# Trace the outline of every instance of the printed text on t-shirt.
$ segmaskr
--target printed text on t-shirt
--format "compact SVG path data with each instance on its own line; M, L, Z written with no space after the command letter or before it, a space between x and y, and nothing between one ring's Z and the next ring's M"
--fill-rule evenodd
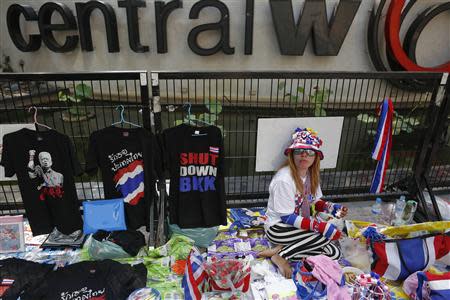
M81 289L76 291L69 292L65 292L61 293L61 300L104 300L106 296L105 293L105 288L95 291L87 287L85 287Z
M189 153L180 153L180 192L198 191L200 192L215 191L215 179L217 175L217 170L218 154L210 153L195 153L189 152Z
M113 164L112 171L114 172L121 168L129 164L135 160L140 159L143 157L141 152L134 153L132 152L128 152L128 150L124 149L123 150L115 154L108 155L108 157ZM121 161L119 162L115 162L120 159L125 158Z

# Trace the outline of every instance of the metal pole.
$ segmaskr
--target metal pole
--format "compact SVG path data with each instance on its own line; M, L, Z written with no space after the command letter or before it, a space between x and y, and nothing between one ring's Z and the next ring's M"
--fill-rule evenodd
M160 94L159 79L159 75L156 71L151 73L152 87L152 99L155 127L155 133L157 134L161 133L162 129L161 115Z

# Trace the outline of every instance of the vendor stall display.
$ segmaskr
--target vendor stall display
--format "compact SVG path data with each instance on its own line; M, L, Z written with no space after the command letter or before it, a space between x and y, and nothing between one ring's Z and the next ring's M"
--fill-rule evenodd
M168 79L152 73L153 117L149 112L146 76L139 76L141 102L126 104L143 114L138 124L125 121L123 104L115 108L121 112L120 121L110 125L92 132L89 120L77 130L71 125L73 139L34 120L35 130L19 127L3 136L1 163L7 176L17 175L17 185L4 195L22 195L24 211L18 209L13 213L24 213L27 218L22 222L22 216L0 216L0 300L79 300L220 300L323 300L437 300L450 299L450 222L439 221L410 225L422 212L428 220L427 205L434 210L436 219L442 220L433 192L428 188L430 202L421 187L425 170L414 170L418 195L403 187L394 171L409 173L401 162L394 170L389 167L390 154L398 156L397 135L420 128L430 134L431 147L417 147L415 165L429 166L428 158L438 149L436 136L418 116L423 107L416 107L406 115L407 102L399 96L400 105L395 112L392 100L385 98L378 109L379 122L375 132L376 118L366 114L356 117L355 126L348 127L343 116L340 132L323 141L309 125L315 126L325 120L275 120L280 127L275 140L273 128L263 129L258 125L258 141L268 137L269 143L262 149L279 148L278 154L262 151L258 145L254 161L254 127L243 134L250 139L234 140L242 116L237 116L236 131L230 127L230 109L241 95L239 81L235 94L233 78L229 88L217 79L215 85L203 80L204 89L209 85L211 97L202 99L195 95L196 111L209 111L193 118L190 103L176 90L178 82L174 81L174 93L166 93L167 111L176 111L178 107L188 107L184 120L175 119L175 127L165 128L160 121L168 116L158 108L160 82ZM368 189L371 176L353 169L354 163L369 168L359 150L368 151L367 142L374 138L376 142L371 157L378 161L370 189L371 199L352 212L352 204L331 202L337 195L323 195L322 186L328 191L344 187L336 182L344 180L346 194L360 178ZM327 115L331 104L327 96L338 95L339 85L326 91L323 80L308 86L292 78L280 78L277 89L287 101L289 87L300 84L296 89ZM74 178L82 173L73 142L83 149L89 136L84 172L103 181L86 194L86 176L76 183ZM258 175L225 163L236 158L256 163L256 172L266 172L250 179L245 175ZM374 126L366 126L370 135L353 139L341 134L368 121ZM244 200L260 206L260 199L266 196L267 206L227 208L227 200ZM95 96L103 86L91 81L92 107L97 107ZM71 100L69 109L78 111L80 103L63 96L63 91L57 95L59 100ZM354 171L321 174L321 170L328 167ZM53 114L66 109L49 103L45 109ZM271 169L259 169L260 158L274 163ZM411 128L397 127L395 119L415 123ZM401 189L391 194L380 194L387 186ZM437 104L440 93L434 89L430 101ZM224 142L231 144L230 158L225 156ZM78 196L82 193L85 200L80 215ZM245 154L235 149L233 143L242 143ZM220 85L229 96L220 100ZM335 124L329 117L323 131ZM126 99L109 99L128 103L128 90ZM373 105L376 93L369 94ZM279 153L286 160L277 162ZM63 124L54 118L55 127ZM228 103L222 116L222 104ZM14 206L23 204L14 198ZM268 173L276 170L271 179Z
M24 128L15 132L4 135L3 141L2 159L0 163L5 169L5 175L10 177L16 174L27 217L34 235L46 234L52 232L55 227L64 234L70 234L82 228L82 221L75 187L74 176L80 175L82 171L72 142L69 137L54 130L42 131L35 131Z
M111 199L122 198L125 204L126 225L130 229L135 229L149 224L149 208L155 194L155 182L156 178L161 172L158 162L160 162L160 156L156 141L152 133L143 128L139 127L128 129L111 126L92 133L89 140L89 147L86 158L86 172L93 175L99 167L101 172L106 199Z
M300 262L292 264L295 275L287 280L280 273L276 266L269 260L258 256L261 250L268 249L272 246L264 235L261 227L257 227L220 231L207 249L191 251L195 241L181 235L174 235L166 244L154 249L141 248L144 236L136 232L108 232L100 231L89 237L82 250L46 250L28 244L23 252L3 254L0 258L10 255L36 261L32 262L14 258L0 260L0 272L3 291L14 291L14 275L3 276L2 270L11 270L8 261L48 270L48 274L39 280L40 288L35 288L39 295L27 292L22 299L42 299L53 299L53 292L64 293L83 293L88 290L94 295L103 296L102 292L113 291L110 286L102 287L104 280L98 280L97 274L110 278L106 269L111 270L118 276L117 281L113 277L112 282L120 282L127 279L131 282L144 282L138 287L133 285L121 288L119 298L106 297L106 299L141 299L138 297L155 297L150 299L234 299L251 300L280 299L302 299L309 295L314 299L377 299L407 300L408 296L402 291L402 281L391 281L370 271L371 263L375 263L370 246L370 240L386 243L389 239L402 241L410 235L417 235L418 230L424 230L435 237L445 235L449 222L438 222L392 227L386 227L355 221L348 221L350 231L346 227L343 232L352 232L354 238L346 237L339 240L342 248L343 258L337 261L325 256L311 256ZM445 276L446 262L442 258L438 261L444 266L441 272L431 265L423 280L423 298L438 295L443 291L433 283L439 281L437 275ZM104 257L91 255L92 241L102 244L109 242L119 248L123 256L108 251L107 247L96 247L107 251L115 261L108 260L102 261ZM434 241L434 252L444 254L448 246L444 246L446 239L440 239L440 243ZM26 242L32 242L37 239L31 236L29 227L25 221L25 229ZM417 293L418 276L415 272L415 285L407 291ZM365 251L367 255L362 264L357 257ZM27 267L13 267L19 271ZM95 269L95 274L86 275ZM361 250L351 252L354 247ZM130 256L139 250L136 256ZM24 280L28 277L20 275ZM57 266L57 271L51 271ZM146 276L141 275L145 270ZM84 286L91 288L84 290ZM361 267L366 266L368 270Z
M197 127L186 124L167 129L162 133L165 165L170 174L169 211L169 223L177 225L181 228L189 228L210 227L226 224L226 215L224 177L223 171L224 157L223 139L221 130L217 126Z

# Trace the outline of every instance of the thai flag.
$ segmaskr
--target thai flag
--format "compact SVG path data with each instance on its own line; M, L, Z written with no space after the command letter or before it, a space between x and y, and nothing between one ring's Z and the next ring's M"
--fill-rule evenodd
M429 294L429 299L436 300L446 300L450 299L450 271L443 274L432 274L428 272L418 272L417 274L418 282L417 295L416 299L420 300L425 299L424 295L422 293L422 287L424 282L428 282Z
M121 192L125 203L129 203L130 205L134 205L138 204L140 200L144 195L144 166L142 160L136 160L130 164L122 169L118 170L114 177L114 181L116 184L116 189Z
M11 285L15 282L13 281L15 280L11 279L4 278L1 283L1 285Z
M371 242L374 261L372 265L372 271L389 280L404 280L413 272L426 270L434 264L436 260L444 260L449 253L450 237L447 233L441 235L431 236L424 238L416 238L397 240L376 241Z
M209 147L210 148L210 152L217 154L219 154L219 147L211 147L213 146Z
M203 284L206 278L207 274L204 268L203 262L203 258L197 248L193 248L188 256L186 265L185 269L185 273L182 280L182 286L184 290L185 300L199 300L202 298L202 294Z
M392 101L386 98L380 106L378 111L380 118L377 129L377 132L375 140L375 147L372 153L372 158L378 162L370 190L370 193L381 193L383 189L385 178L386 171L388 166L389 160L392 144L392 125L393 113L394 111Z

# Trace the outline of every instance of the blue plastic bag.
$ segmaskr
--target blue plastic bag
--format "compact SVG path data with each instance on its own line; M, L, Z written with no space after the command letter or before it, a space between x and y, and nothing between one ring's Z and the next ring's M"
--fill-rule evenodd
M85 234L89 234L94 233L99 230L111 231L126 230L125 216L124 211L124 202L122 198L117 199L100 200L90 201L83 201L83 209L84 221L83 230Z

